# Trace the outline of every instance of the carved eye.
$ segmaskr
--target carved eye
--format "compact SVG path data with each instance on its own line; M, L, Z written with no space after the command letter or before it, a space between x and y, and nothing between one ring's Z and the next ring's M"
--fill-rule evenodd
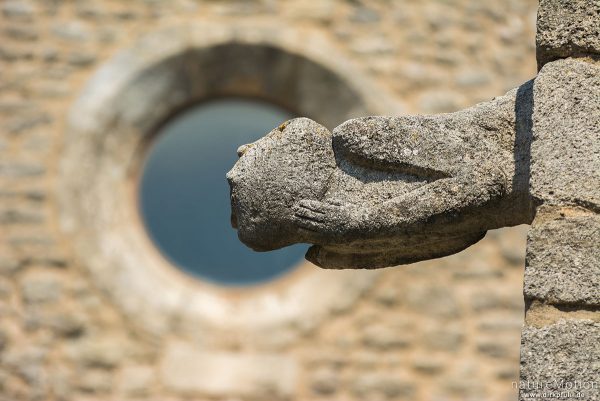
M237 153L238 157L242 157L247 151L251 146L250 144L246 144L239 147L238 146Z

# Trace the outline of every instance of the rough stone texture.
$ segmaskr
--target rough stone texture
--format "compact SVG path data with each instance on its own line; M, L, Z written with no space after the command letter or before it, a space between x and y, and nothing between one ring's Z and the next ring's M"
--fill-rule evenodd
M549 1L541 1L538 24L538 65L543 67L535 81L532 124L531 167L531 193L537 206L537 212L528 237L527 258L524 291L527 303L526 321L521 340L521 375L519 399L599 400L600 354L600 316L597 309L600 304L600 255L598 248L600 241L600 72L597 56L600 48L600 3L593 1ZM580 57L556 60L565 57Z
M531 82L503 96L460 112L435 116L393 117L369 117L350 120L335 128L332 135L325 127L305 118L288 121L261 139L238 149L239 160L227 176L231 189L232 223L241 241L256 250L263 251L280 248L295 243L312 243L306 258L319 266L327 268L380 268L445 256L462 250L480 240L489 229L531 222L532 215L528 194L529 160L522 155L530 148L528 128L531 117Z
M563 207L565 208L551 208L540 210L529 233L524 288L525 297L532 299L537 299L554 304L567 304L585 306L600 306L600 253L598 249L600 242L600 215L581 209Z
M134 264L140 275L127 277L120 265L100 262L94 254L75 260L71 241L56 228L64 216L57 214L58 162L66 157L66 115L88 82L106 62L149 33L181 26L207 27L206 39L237 37L260 44L265 36L285 40L276 45L298 55L321 54L320 62L335 64L341 60L346 81L358 85L366 77L387 89L412 113L456 110L501 94L535 76L534 49L536 0L477 1L463 0L398 2L329 0L243 1L178 0L82 1L0 0L0 147L0 211L20 211L0 228L0 328L4 344L0 354L0 400L5 401L62 400L92 401L127 400L171 401L204 400L206 395L174 393L160 384L158 367L172 341L191 340L199 352L224 351L237 356L250 350L298 358L298 383L291 400L377 400L401 391L392 381L396 378L413 387L412 401L453 400L506 401L517 397L510 384L518 376L518 328L494 333L499 343L512 342L512 352L497 360L477 352L475 339L486 335L480 324L523 318L522 281L525 235L524 227L491 232L474 247L451 257L384 271L368 293L358 289L355 280L340 279L342 272L311 269L251 291L231 294L197 282L190 286L194 293L213 296L192 302L186 297L176 308L188 311L177 316L162 313L153 301L170 297L172 283L165 278L159 287L147 285L154 253L141 247L112 248L102 242L104 256L121 252L128 261L145 254L146 262ZM38 275L45 280L62 283L54 302L23 305L23 288ZM317 92L323 101L308 105L313 109L333 110L344 101L320 84L293 90L301 100ZM230 80L230 93L270 90L265 81ZM93 265L124 284L126 291L116 291L117 285L104 286L90 274ZM148 99L148 91L119 103L120 110L129 115ZM128 78L133 59L107 78L104 90ZM182 32L175 31L151 44L160 51L181 40ZM271 317L286 317L285 323L262 329L261 335L246 335ZM119 164L113 157L91 167L109 176ZM315 273L308 291L289 294L298 280ZM444 318L443 295L451 298L459 313L453 318ZM209 315L227 326L221 329L205 325L192 317ZM11 27L39 35L29 41L6 34ZM115 152L130 161L132 155L118 152L127 146L122 135L107 152ZM320 318L312 317L330 298L340 302ZM409 345L389 344L391 331L400 332ZM86 163L78 163L76 171L89 186L94 181L84 173ZM173 266L158 266L162 276L180 276ZM78 238L88 236L95 224L89 224L75 233ZM134 215L120 221L129 228L140 226ZM150 104L153 112L142 117L147 123L163 105ZM232 401L240 396L209 397L211 401ZM138 392L150 376L153 371L155 383ZM125 182L116 180L109 190L116 193ZM112 211L134 202L129 191L128 197ZM305 82L315 73L304 63ZM340 122L340 114L330 116L331 128ZM418 287L425 296L405 297ZM473 397L472 385L479 384L479 396ZM364 347L366 335L377 346ZM238 56L231 54L230 72ZM323 123L325 118L303 113ZM332 291L335 281L344 291ZM291 302L303 314L287 308ZM137 305L136 313L127 313L131 305ZM129 178L134 179L137 169L131 168ZM81 196L75 196L72 203L81 204ZM89 249L101 242L89 240ZM99 120L86 121L96 128ZM149 54L141 51L137 62ZM331 385L322 394L325 380ZM90 206L93 214L102 208ZM498 377L498 368L508 371ZM241 320L236 328L227 325ZM367 334L368 326L378 327ZM288 86L278 87L285 94Z
M538 65L540 69L547 63L561 58L591 56L600 56L600 3L596 0L541 0L538 14L537 33L537 55Z
M533 140L531 147L531 194L538 202L580 205L598 212L600 208L600 145L600 133L600 63L581 59L566 59L547 64L536 78L534 87Z
M539 328L532 326L528 326L523 330L521 343L520 401L533 399L550 400L576 400L581 399L592 401L600 400L600 363L597 358L600 353L600 323L589 320L579 320L563 319L553 324Z
M258 251L266 251L280 248L300 241L295 241L298 229L289 222L291 213L295 200L319 196L326 191L326 185L336 167L333 151L331 147L331 134L326 128L306 118L299 118L283 124L255 143L241 146L238 150L238 154L241 158L237 166L226 175L231 187L232 219L233 228L237 228L240 239L249 246Z

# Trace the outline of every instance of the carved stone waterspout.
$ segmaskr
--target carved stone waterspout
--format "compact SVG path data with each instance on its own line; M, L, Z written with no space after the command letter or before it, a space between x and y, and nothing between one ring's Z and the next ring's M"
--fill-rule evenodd
M232 222L243 242L257 251L272 250L296 243L311 243L306 259L324 268L377 268L410 263L456 253L477 242L491 229L531 222L531 203L528 196L532 84L528 83L503 96L460 112L435 116L367 117L350 120L330 131L312 120L301 118L286 122L255 143L242 146L238 151L240 159L227 176L231 187Z
M346 122L331 132L309 119L295 119L283 125L260 140L240 149L240 159L228 175L232 192L232 219L242 241L257 250L270 250L298 242L312 243L306 258L321 266L329 268L372 268L405 264L455 253L479 241L489 229L530 222L524 282L526 311L521 343L520 401L541 397L527 386L551 383L584 384L581 392L560 392L560 399L600 400L598 359L600 339L600 122L600 2L596 0L541 0L538 16L537 58L540 71L535 80L494 100L457 113L432 116L360 118ZM550 394L558 394L559 387L550 389Z

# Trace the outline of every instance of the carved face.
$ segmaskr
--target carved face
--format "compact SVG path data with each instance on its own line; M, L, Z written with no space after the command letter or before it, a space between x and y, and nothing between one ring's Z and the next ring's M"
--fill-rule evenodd
M293 207L301 198L306 199L308 194L319 200L325 191L327 180L335 167L334 157L331 142L331 134L327 129L313 121L305 118L298 118L285 123L254 143L242 146L238 151L240 158L227 176L231 191L232 223L233 227L238 229L238 236L242 242L257 251L269 251L303 241L303 237L292 222Z

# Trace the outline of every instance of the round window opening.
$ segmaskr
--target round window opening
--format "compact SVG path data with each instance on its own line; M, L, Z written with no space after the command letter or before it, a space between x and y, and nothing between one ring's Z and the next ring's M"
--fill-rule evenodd
M307 245L295 245L281 250L265 253L257 253L247 248L238 240L236 231L230 226L230 213L229 190L225 175L237 159L236 150L240 145L255 141L284 121L294 117L290 112L272 104L256 100L237 98L226 98L199 104L179 114L161 128L145 159L139 189L139 199L141 215L149 235L163 255L175 265L191 275L220 285L237 286L253 285L272 280L290 271L299 264L306 250Z

